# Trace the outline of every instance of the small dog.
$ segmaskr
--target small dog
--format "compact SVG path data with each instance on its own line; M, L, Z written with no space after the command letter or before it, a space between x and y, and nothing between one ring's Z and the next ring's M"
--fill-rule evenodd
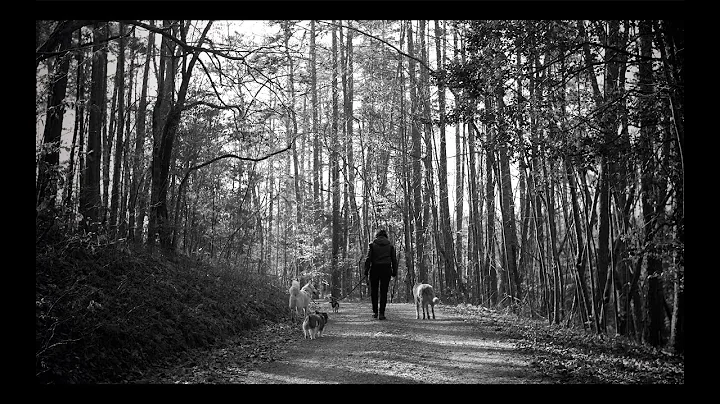
M320 338L322 336L324 329L328 322L329 318L328 313L324 312L315 311L315 314L320 316L323 320L318 329Z
M427 313L427 319L430 319L430 312L428 309L428 304L432 313L432 318L435 319L434 309L434 305L439 303L440 301L435 295L432 286L428 284L416 283L413 289L413 294L416 305L416 319L420 319L420 307L422 304L423 315L423 319L426 319L426 311Z
M338 313L339 307L340 307L339 302L338 302L336 297L332 296L330 298L330 303L334 313Z
M289 301L289 306L292 320L294 321L296 313L297 314L301 308L305 318L308 312L308 307L312 299L313 295L317 295L317 291L311 282L300 288L298 280L293 280L292 285L289 290L290 294Z
M305 339L309 336L311 340L321 336L328 319L327 313L315 311L315 313L312 313L306 316L303 322L302 326Z

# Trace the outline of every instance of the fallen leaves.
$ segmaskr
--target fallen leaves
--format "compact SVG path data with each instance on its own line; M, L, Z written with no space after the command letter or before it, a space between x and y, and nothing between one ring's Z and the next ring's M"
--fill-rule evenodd
M500 311L466 305L460 305L452 311L464 316L486 328L516 339L515 344L517 349L532 357L530 364L558 383L570 383L587 384L591 383L632 384L684 384L684 357L671 355L665 352L618 337L599 336L579 330L553 326L522 318Z

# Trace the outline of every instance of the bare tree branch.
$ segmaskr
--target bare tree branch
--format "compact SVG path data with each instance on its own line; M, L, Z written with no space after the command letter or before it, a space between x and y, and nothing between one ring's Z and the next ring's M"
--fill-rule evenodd
M264 156L255 158L251 157L244 157L233 154L227 154L219 156L200 164L190 167L185 174L178 188L175 210L175 223L173 227L172 245L174 250L176 247L180 202L182 198L183 189L187 180L189 177L190 173L220 160L228 158L233 158L244 161L259 162L270 158L286 151L292 148L293 142L291 142L284 148L276 151Z

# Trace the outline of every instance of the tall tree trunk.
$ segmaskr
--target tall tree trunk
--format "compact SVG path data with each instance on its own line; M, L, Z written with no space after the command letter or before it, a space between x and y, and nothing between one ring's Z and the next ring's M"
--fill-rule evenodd
M134 80L135 76L136 56L135 51L131 51L131 68L129 73L129 77L127 101L125 117L125 125L126 133L122 148L123 149L122 168L123 174L122 178L123 182L119 210L118 225L118 237L124 238L127 232L128 222L126 214L129 194L131 169L129 153L131 129L130 123L132 114L130 112L134 103L133 96ZM133 33L133 40L135 39Z
M149 71L150 66L154 57L154 34L151 30L148 34L148 44L141 89L141 93L137 111L135 147L133 157L132 184L131 182L128 207L129 215L128 239L132 242L137 243L142 243L142 224L144 221L144 217L140 215L136 218L136 208L138 205L138 195L141 194L140 187L148 180L143 180L145 171L144 166L144 148L146 132L147 100L147 90ZM154 21L150 20L149 25L154 25Z
M332 296L336 297L340 297L340 276L339 259L341 230L340 225L340 194L339 161L338 122L339 118L338 103L338 57L337 35L335 21L333 19L332 39L332 137L330 163L331 167L332 217L332 254L331 258L332 288Z
M39 165L36 189L36 206L43 204L50 207L54 207L58 187L57 180L59 176L59 160L63 118L65 111L64 100L66 93L71 53L66 53L58 58L53 72L47 72L50 76L50 94L48 98L47 111L43 137L43 147L41 161ZM71 46L71 33L62 35L59 43L58 52L62 53Z
M285 21L285 34L286 54L288 58L289 67L288 84L288 89L290 104L288 114L292 126L288 128L288 138L287 143L292 145L292 161L293 167L294 189L296 209L296 224L300 226L302 215L303 196L300 184L302 180L302 175L300 170L299 157L295 146L298 133L297 117L295 111L296 98L294 88L295 81L294 72L294 63L289 51L289 40L291 36L290 23Z
M357 206L355 185L356 181L355 172L355 160L353 147L354 143L353 126L354 121L353 110L354 85L353 68L353 34L352 23L349 19L347 22L348 26L346 38L346 89L345 112L347 158L348 164L347 170L349 194L349 208L351 212L352 226L349 230L356 235L353 242L357 244L358 251L363 251L364 239L361 231L359 211Z
M586 252L585 243L583 239L581 223L578 189L572 164L567 160L569 159L566 155L563 160L565 168L565 173L569 184L572 206L572 212L575 231L576 243L578 247L575 263L575 270L577 271L581 292L581 306L587 321L591 313L589 305L591 301L587 287L586 262Z
M486 231L485 256L484 263L485 269L483 272L487 278L486 279L487 300L491 306L495 306L499 304L500 291L502 286L502 278L498 276L496 263L495 250L495 209L495 177L493 174L496 162L495 155L495 144L494 132L491 130L486 130L486 143L485 194L485 198L487 202L486 215ZM475 247L478 260L480 256L479 253L481 242L480 237L482 224L480 220L480 215L481 209L477 209L476 237L478 241ZM470 171L472 177L476 176L473 172L475 169L472 160ZM469 140L470 144L474 143L474 136L470 135ZM470 150L471 155L474 154L472 146ZM474 205L479 203L479 197L477 202L473 202ZM479 177L476 183L480 184Z
M465 127L459 119L455 126L455 188L456 239L456 262L459 269L462 265L463 261L462 237L464 204L463 200L464 196L464 167L465 169L464 159L465 144L464 131ZM468 274L473 273L477 278L475 283L476 289L473 295L473 299L479 299L481 286L479 277L480 273L476 270L471 272L471 268L467 265L465 268ZM458 55L459 51L457 37L457 24L453 22L453 30L454 60L456 64L459 60ZM456 98L455 103L462 102Z
M182 79L175 103L169 106L169 111L159 136L155 140L153 160L153 191L151 195L151 220L155 220L162 249L167 250L175 249L177 240L176 233L177 229L173 229L168 216L167 199L170 165L175 138L179 126L181 113L184 108L190 78L199 53L193 53L188 64L183 63ZM213 22L209 20L199 38L197 46L201 46ZM174 73L175 63L169 63L166 75ZM183 42L186 36L184 31L187 27L180 27ZM170 56L174 53L174 46L170 49ZM153 240L152 233L147 240ZM174 88L174 79L170 85Z
M422 218L423 228L423 243L431 239L424 240L431 223L431 217L433 228L437 225L436 205L434 199L435 190L432 163L433 150L432 139L433 138L430 111L429 76L426 68L419 69L419 82L417 88L417 92L421 109L420 113L423 124L423 133L422 137L426 148L421 156L424 168L423 186L424 192L422 192L423 200L422 204L423 208ZM418 33L420 58L427 66L426 29L426 20L419 20L419 24ZM438 237L438 232L431 229L430 236ZM430 254L422 257L423 261L432 259ZM436 268L436 266L431 264L422 266L426 268ZM426 274L428 282L431 282L431 274ZM436 243L436 249L440 247L439 243ZM433 251L430 246L427 251ZM441 291L442 286L438 285Z
M595 304L602 311L602 326L604 331L607 324L605 318L607 313L604 309L608 301L604 299L605 286L610 262L609 230L610 220L610 201L609 182L613 177L611 166L614 153L612 144L617 132L616 108L618 67L614 61L616 57L616 51L612 50L616 45L619 22L611 20L604 43L609 48L606 52L604 61L606 65L604 95L600 90L595 74L591 71L589 79L592 87L596 110L598 111L598 124L602 133L602 139L605 150L600 157L600 204L598 238L598 263L597 296L598 300ZM592 66L596 63L591 53L589 44L586 40L583 46L585 62L588 66ZM583 21L578 21L578 29L581 38L587 39Z
M526 111L526 103L523 96L522 63L523 37L518 36L516 40L516 67L517 71L516 75L517 89L516 104L518 109L521 113L517 113L516 128L520 134L519 138L520 144L519 151L520 157L518 160L518 174L519 178L518 185L519 193L521 228L521 234L519 242L519 249L518 266L520 273L524 274L528 273L527 265L531 258L528 247L528 235L530 224L530 198L526 181L526 174L527 168L522 150L524 149L524 139L522 135L525 130L525 114L522 112ZM528 306L533 310L531 302Z
M85 97L84 93L85 89L85 74L84 51L79 49L75 54L77 64L76 97L75 116L75 120L72 143L69 155L69 161L66 179L66 187L64 193L64 204L68 211L73 211L73 205L72 200L75 172L75 157L76 143L78 132L80 133L80 138L83 139L85 112L84 114ZM78 44L82 43L82 29L78 29ZM76 149L79 156L83 153L82 145ZM71 225L71 220L68 220L68 224Z
M80 212L83 217L83 228L87 231L97 231L99 218L99 207L101 202L100 189L101 137L103 111L105 99L104 87L105 77L106 49L104 43L107 33L107 24L94 24L93 43L92 82L91 86L86 162L84 180L81 184L80 201Z
M400 83L399 90L400 92L399 97L400 103L399 108L400 124L398 129L400 133L398 137L401 141L402 165L403 207L404 245L406 274L405 281L405 300L409 302L412 298L412 288L417 278L416 274L414 249L412 241L414 232L413 212L412 187L410 177L410 164L408 160L408 148L407 125L406 119L407 115L407 109L405 101L406 95L406 91L403 70L403 59L399 57L398 62L397 77L398 75ZM405 32L404 27L401 27L400 40L400 47L403 45Z
M410 116L411 142L410 155L413 175L412 176L411 187L413 195L413 214L412 221L414 233L415 249L415 262L417 266L418 281L423 282L428 281L426 270L423 260L424 258L424 220L422 216L422 188L423 180L421 164L422 156L421 135L418 126L419 107L418 102L418 88L415 70L416 68L413 32L412 27L412 21L407 21L408 54L410 55L409 64L410 90L411 107Z
M150 213L148 227L147 244L153 247L160 236L160 231L163 226L162 220L164 207L166 214L166 207L160 204L163 197L167 192L167 183L163 176L162 163L163 155L167 153L165 149L167 140L163 143L163 133L171 110L172 96L175 90L175 73L177 69L177 60L175 56L175 42L163 36L160 47L160 61L157 82L158 87L156 100L153 112L152 132L153 136L153 147L151 165L151 178ZM177 35L176 22L163 20L162 27L171 35Z
M116 130L117 93L120 86L118 73L117 70L113 80L113 91L111 99L111 103L109 117L109 121L104 122L105 126L103 130L103 157L102 168L103 183L102 200L103 202L101 215L103 224L107 225L110 201L110 167L112 152L112 145ZM105 109L104 114L108 115Z
M545 220L542 209L542 200L541 189L543 181L540 168L544 150L540 141L541 137L540 128L540 105L542 105L542 96L541 83L546 79L537 72L542 68L537 54L534 50L534 40L531 46L532 62L536 73L531 77L530 86L530 134L531 154L529 163L530 169L530 174L528 179L529 193L532 202L534 235L538 258L538 272L541 307L542 311L548 316L548 320L552 319L549 306L550 302L548 294L549 287L546 277L546 270L547 262L545 256L545 239L544 224ZM548 60L550 56L547 51L543 60Z
M125 126L125 73L125 41L124 37L125 23L119 22L119 49L116 72L117 82L119 87L118 92L118 112L116 144L115 151L110 209L109 224L110 230L113 237L117 234L117 218L119 206L120 191L121 163L123 159L123 138Z
M676 138L673 161L677 160L677 174L673 176L674 187L676 190L674 211L675 221L675 237L679 247L672 258L675 270L673 278L673 288L674 302L671 320L670 339L669 344L676 353L684 353L684 48L684 21L666 20L663 24L665 36L664 42L666 50L663 63L672 83L669 89L672 112L672 124Z
M310 72L311 97L312 103L312 122L313 144L313 188L314 214L318 216L321 203L320 191L320 187L322 180L322 174L320 164L320 156L319 119L317 89L317 79L316 42L315 20L311 20L310 45L310 57L311 61Z
M660 27L656 30L658 47L663 65L663 72L668 86L667 97L670 104L671 118L673 132L676 138L676 142L678 150L678 157L683 180L684 178L684 22L681 20L677 21L673 20L663 20ZM682 181L684 195L684 180L683 183Z
M286 142L292 145L292 152L287 155L286 165L287 173L286 190L287 212L288 216L293 214L292 219L286 222L287 230L286 235L293 251L297 251L297 241L296 229L300 228L301 218L301 208L300 175L298 157L295 139L298 133L297 126L297 121L295 113L294 70L294 66L293 59L290 54L289 42L291 37L291 22L286 20L283 24L285 52L288 65L287 88L287 98L290 104L286 106L285 124L286 136ZM290 189L292 189L292 194L289 193ZM293 203L295 204L293 213Z
M561 265L559 255L557 238L557 228L555 220L556 214L555 208L554 187L554 176L548 173L546 164L542 164L544 177L546 180L543 194L546 196L546 201L549 236L549 245L550 247L548 252L551 256L551 265L553 280L553 313L552 318L554 324L559 324L562 317L562 313L563 309L562 305L561 292L562 288L560 270ZM551 165L550 172L554 173L555 170L551 160Z
M446 284L457 293L462 289L462 279L458 279L458 272L456 269L456 260L453 233L450 221L451 219L449 208L449 199L447 179L447 160L445 124L445 89L443 79L440 79L438 89L439 114L440 148L439 171L438 175L440 199L440 216L442 232L444 241L445 259L445 268ZM444 65L441 50L441 37L444 38L444 33L441 31L438 20L435 20L435 36L436 58L438 65L438 70L442 76L444 71L443 66Z
M519 249L515 219L515 207L514 198L512 190L509 159L506 140L500 141L498 150L499 158L501 181L501 199L502 207L504 244L505 248L504 252L507 265L508 277L514 284L514 293L510 295L513 300L511 303L512 307L516 309L518 304L522 301L522 288L521 283L522 279L517 266L517 260ZM496 111L499 121L499 127L502 132L502 137L505 138L504 132L508 129L503 118L504 110L504 103L503 99L504 93L501 86L496 87Z

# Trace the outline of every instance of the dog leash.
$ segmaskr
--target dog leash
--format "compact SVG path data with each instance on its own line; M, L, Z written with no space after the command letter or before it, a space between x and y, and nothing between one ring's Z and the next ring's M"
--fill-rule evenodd
M362 276L364 277L357 283L353 289L344 296L337 299L335 300L338 301L338 302L344 299L348 296L365 280L366 276ZM318 303L313 300L315 299L311 299L313 303L317 304Z
M362 279L358 282L353 289L344 296L341 298L337 299L337 301L343 300L344 299L348 296L365 280L366 276L364 275Z

